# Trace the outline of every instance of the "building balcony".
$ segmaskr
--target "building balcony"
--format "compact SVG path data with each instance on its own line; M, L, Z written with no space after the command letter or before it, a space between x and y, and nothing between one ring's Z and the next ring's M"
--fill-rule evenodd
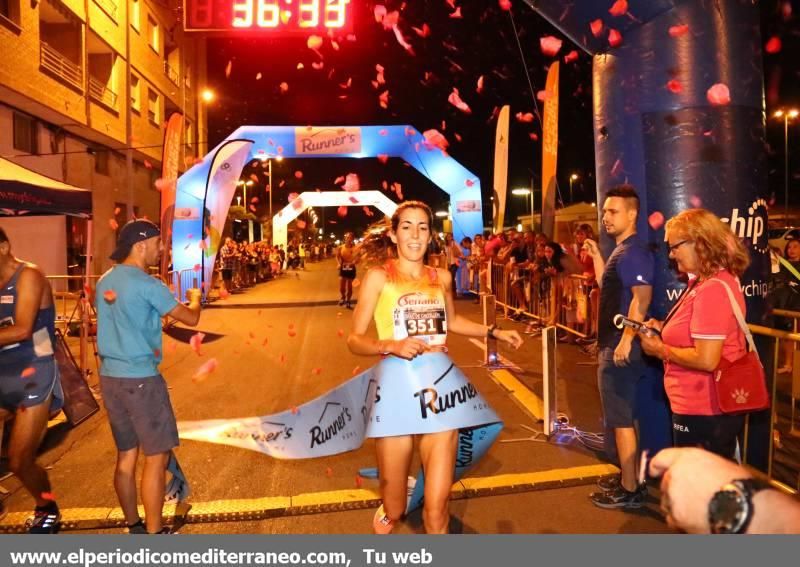
M82 93L83 91L83 71L81 66L69 60L60 53L45 42L40 42L40 68L64 83Z
M179 86L180 82L179 73L169 65L169 63L165 61L164 64L164 73L175 86Z
M90 76L89 81L89 93L91 98L107 107L116 111L117 94L99 81Z
M114 0L93 0L104 12L116 22L117 20L117 14L118 6Z

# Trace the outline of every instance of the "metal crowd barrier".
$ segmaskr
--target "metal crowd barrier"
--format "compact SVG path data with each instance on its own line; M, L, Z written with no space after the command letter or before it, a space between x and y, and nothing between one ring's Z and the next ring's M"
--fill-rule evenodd
M46 276L53 292L53 298L56 309L55 324L66 336L73 326L77 326L80 333L79 354L79 367L84 376L88 376L88 367L90 326L96 325L96 313L92 304L95 293L95 288L100 276L71 275Z
M592 278L578 274L552 276L511 264L498 264L491 261L485 263L486 278L470 277L473 293L489 292L496 296L496 304L502 307L506 316L512 311L517 311L548 326L554 326L583 339L596 333L597 306L599 298ZM513 292L514 288L520 289L522 296ZM486 285L481 285L485 278ZM477 290L474 284L478 281Z

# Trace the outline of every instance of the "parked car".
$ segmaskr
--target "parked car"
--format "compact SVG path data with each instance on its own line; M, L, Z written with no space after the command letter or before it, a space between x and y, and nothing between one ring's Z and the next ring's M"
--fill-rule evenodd
M769 245L778 248L783 252L785 246L788 241L794 239L800 239L800 228L796 227L777 227L769 229L768 234Z

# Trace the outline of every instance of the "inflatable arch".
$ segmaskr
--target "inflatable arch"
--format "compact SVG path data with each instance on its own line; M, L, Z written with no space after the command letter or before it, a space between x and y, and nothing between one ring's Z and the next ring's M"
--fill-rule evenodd
M450 211L455 241L483 231L481 188L479 179L414 128L407 125L388 126L243 126L235 131L178 179L172 235L173 271L192 269L202 273L202 282L209 282L231 201L245 164L254 159L290 158L373 158L381 156L401 158L450 195ZM356 197L360 206L373 205L386 212L390 205L376 198L374 203L360 202L369 199L364 192L349 193L342 191L344 198ZM273 242L278 243L278 231L282 222L282 237L285 243L287 222L280 219L273 231ZM303 207L304 199L297 206Z
M286 246L287 242L287 225L310 207L343 206L373 206L377 208L387 216L391 217L398 205L380 191L372 190L355 192L333 191L327 191L323 192L311 191L304 192L292 201L273 217L273 244Z

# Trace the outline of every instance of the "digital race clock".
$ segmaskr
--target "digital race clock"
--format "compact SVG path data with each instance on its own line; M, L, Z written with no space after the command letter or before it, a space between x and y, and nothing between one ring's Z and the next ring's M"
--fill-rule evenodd
M184 29L188 31L269 31L299 34L316 32L324 33L330 30L337 32L348 32L352 30L350 0L184 0Z

